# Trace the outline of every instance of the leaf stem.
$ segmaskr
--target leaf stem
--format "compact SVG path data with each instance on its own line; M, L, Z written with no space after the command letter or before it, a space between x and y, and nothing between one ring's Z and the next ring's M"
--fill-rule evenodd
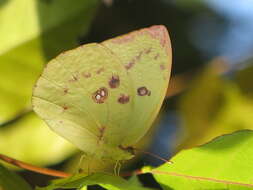
M38 173L51 176L57 177L61 177L63 178L71 176L72 175L61 171L49 169L47 168L43 168L32 165L15 159L2 154L0 154L0 159L8 163L24 169Z

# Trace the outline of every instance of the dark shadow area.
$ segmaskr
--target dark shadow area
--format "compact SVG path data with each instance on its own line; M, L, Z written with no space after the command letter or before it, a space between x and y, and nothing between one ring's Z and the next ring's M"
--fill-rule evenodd
M53 177L40 174L28 171L21 171L23 172L18 172L19 175L23 177L22 178L32 186L32 188L35 188L37 186L43 187L47 186L49 181L52 180L56 179L57 178L53 178Z
M138 179L141 181L145 188L146 187L153 188L158 190L162 190L161 186L157 183L152 174L148 173L146 174L144 174L138 175Z
M96 8L98 1L85 1L83 6L79 7L81 0L74 2L70 0L37 0L37 6L40 28L43 32L39 39L42 46L43 51L46 61L48 61L55 57L59 54L67 50L72 49L77 46L78 42L78 38L76 36L82 35L88 28L87 27Z
M92 186L88 186L88 190L106 190L106 189L98 185L90 185Z

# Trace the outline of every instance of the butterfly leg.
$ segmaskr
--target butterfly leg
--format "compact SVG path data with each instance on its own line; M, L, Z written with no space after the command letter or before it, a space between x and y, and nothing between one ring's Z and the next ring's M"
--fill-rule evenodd
M117 175L120 176L120 172L121 168L122 165L120 161L118 161L118 168Z
M121 164L119 160L117 160L114 166L114 174L117 176L121 175L120 174Z
M114 166L114 175L118 176L117 175L117 172L118 162L117 160Z
M82 165L83 160L86 158L87 160L87 155L83 154L82 154L79 159L78 163L76 167L76 170L75 168L73 173L75 173L72 175L75 175L83 172Z

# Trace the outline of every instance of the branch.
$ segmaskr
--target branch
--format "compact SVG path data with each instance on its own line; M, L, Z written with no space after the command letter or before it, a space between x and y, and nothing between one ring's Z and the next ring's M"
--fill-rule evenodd
M71 176L72 175L61 171L38 167L24 162L17 160L2 154L0 154L0 159L8 163L24 169L38 173L46 175L48 175L56 177L61 177L63 178Z

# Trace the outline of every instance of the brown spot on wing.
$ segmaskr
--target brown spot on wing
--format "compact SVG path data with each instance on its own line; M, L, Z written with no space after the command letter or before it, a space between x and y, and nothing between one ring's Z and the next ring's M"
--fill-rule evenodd
M139 53L135 58L138 62L140 60L143 53L143 51L139 52Z
M118 97L118 102L122 104L125 104L129 102L130 98L128 95L121 94L119 98Z
M109 83L110 88L115 88L119 87L120 83L120 80L118 75L113 75L110 80Z
M90 78L91 77L91 73L83 72L82 71L82 76L85 78Z
M154 58L156 61L158 59L160 55L158 54L160 53L157 53Z
M64 111L68 110L69 108L69 107L65 105L62 107Z
M69 89L67 88L64 89L64 94L67 94Z
M105 103L103 102L107 99L108 95L108 91L107 88L103 87L102 87L96 91L92 94L92 98L94 101L95 102L100 104Z
M164 64L161 64L160 67L161 70L165 70L166 68Z
M152 48L147 48L149 49L146 49L144 53L147 54L149 54L150 53Z
M101 126L103 127L99 128L98 143L102 140L102 139L105 133L106 127L105 126Z
M99 74L105 70L104 68L101 68L97 70L96 73Z
M132 68L136 62L140 60L143 53L143 51L142 51L140 52L139 52L137 56L136 56L129 62L125 65L125 68L128 70Z
M150 96L151 95L151 91L149 90L144 86L143 87L139 87L137 90L137 94L140 96L146 96L146 95Z
M128 71L131 67L132 69L132 66L136 63L134 61L130 61L129 63L125 65L125 67Z

